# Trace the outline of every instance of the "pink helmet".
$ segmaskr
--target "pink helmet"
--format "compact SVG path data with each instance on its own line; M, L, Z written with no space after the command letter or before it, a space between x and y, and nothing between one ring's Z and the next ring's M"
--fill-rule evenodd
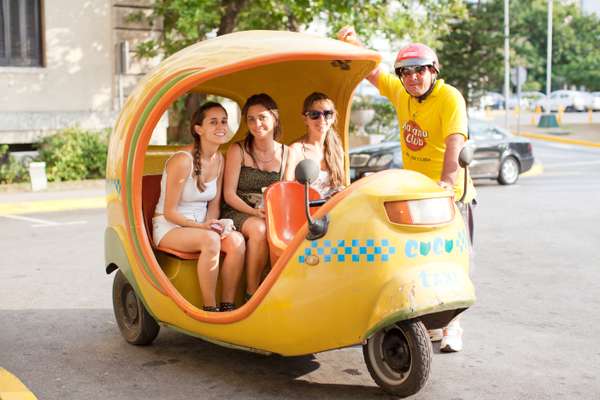
M405 67L420 66L432 65L439 74L439 62L437 56L433 50L424 44L416 43L412 43L403 48L398 52L394 67L396 69Z

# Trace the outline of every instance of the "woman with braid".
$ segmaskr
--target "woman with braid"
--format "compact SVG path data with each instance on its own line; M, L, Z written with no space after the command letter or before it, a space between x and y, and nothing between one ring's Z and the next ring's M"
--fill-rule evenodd
M153 219L153 239L155 244L184 252L200 252L197 264L197 273L203 299L203 309L210 312L221 311L230 311L234 309L234 298L244 265L245 244L242 234L234 231L226 233L226 221L218 220L222 188L224 161L223 157L218 151L219 146L228 140L228 117L226 111L219 103L207 102L196 111L191 122L191 134L194 140L194 144L184 148L166 161L161 181L161 191ZM222 301L218 307L215 297L216 288L219 271L222 278ZM224 259L219 269L220 253L224 253Z

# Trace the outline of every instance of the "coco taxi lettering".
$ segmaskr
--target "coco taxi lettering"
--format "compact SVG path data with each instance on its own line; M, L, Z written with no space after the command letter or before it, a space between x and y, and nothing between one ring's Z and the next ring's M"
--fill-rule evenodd
M425 147L427 143L429 136L428 132L421 129L419 125L413 120L408 120L403 126L402 130L405 144L410 150L414 151L418 151Z
M449 237L437 236L430 240L406 240L404 248L405 256L409 258L424 257L431 257L447 255L455 252L461 254L467 249L467 238L466 231L462 230L455 237Z

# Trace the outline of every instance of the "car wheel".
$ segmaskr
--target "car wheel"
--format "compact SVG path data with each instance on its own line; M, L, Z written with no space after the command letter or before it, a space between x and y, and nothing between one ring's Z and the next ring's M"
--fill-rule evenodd
M376 332L363 347L363 355L370 374L376 383L388 393L401 397L408 397L418 392L427 382L430 371L432 355L432 347L428 332L421 321L402 321Z
M113 287L113 307L116 320L122 335L127 342L136 345L147 345L151 344L158 334L160 327L151 315L147 311L131 285L127 280L122 272L118 270L115 276Z
M497 179L500 184L505 185L511 185L517 182L519 177L520 169L519 162L513 157L509 156L504 159L501 164L499 170L499 174Z

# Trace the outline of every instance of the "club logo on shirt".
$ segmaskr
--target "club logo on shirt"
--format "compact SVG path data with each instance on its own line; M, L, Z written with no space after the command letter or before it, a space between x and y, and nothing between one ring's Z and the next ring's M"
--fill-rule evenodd
M418 151L427 145L428 132L421 129L420 127L415 121L409 120L404 125L402 130L405 143L408 148L413 151Z

